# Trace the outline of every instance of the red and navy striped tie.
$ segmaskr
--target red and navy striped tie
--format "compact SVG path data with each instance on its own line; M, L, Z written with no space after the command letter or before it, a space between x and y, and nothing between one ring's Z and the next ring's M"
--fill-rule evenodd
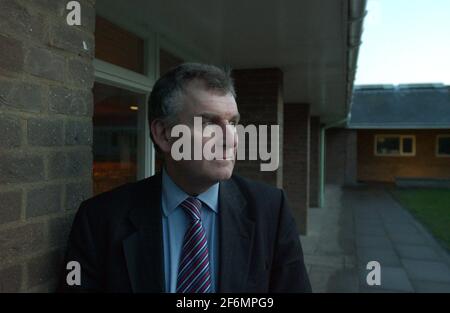
M177 293L207 293L211 292L211 281L209 261L209 256L207 240L205 230L202 224L200 212L202 205L201 201L193 197L188 197L181 205L191 219L191 223L185 234L178 270L177 283Z

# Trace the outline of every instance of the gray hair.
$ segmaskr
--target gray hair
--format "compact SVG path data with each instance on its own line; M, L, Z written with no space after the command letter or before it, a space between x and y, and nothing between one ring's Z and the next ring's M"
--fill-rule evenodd
M236 96L233 81L230 75L230 71L222 69L213 65L202 64L198 63L185 63L173 68L156 81L149 98L148 109L148 116L149 126L156 119L160 119L172 126L177 120L177 115L182 109L182 96L188 83L194 80L199 80L204 83L206 89L225 94L231 93L235 98Z

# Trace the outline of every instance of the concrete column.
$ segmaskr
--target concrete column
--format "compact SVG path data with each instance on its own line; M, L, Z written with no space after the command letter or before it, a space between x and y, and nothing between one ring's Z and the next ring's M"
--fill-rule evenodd
M346 129L346 148L347 146L346 153L346 165L345 180L345 184L349 185L353 185L357 183L357 131L350 129Z
M356 131L342 128L331 128L326 130L326 183L342 185L350 185L356 183L356 165L357 159L356 154Z

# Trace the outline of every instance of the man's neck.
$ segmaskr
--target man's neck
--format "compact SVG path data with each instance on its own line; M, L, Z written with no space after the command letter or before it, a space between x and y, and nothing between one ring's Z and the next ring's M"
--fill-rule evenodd
M180 172L176 171L173 167L166 163L164 166L165 171L170 177L175 184L183 191L191 196L196 196L208 190L213 184L201 183L197 181L194 181L185 175L180 174Z

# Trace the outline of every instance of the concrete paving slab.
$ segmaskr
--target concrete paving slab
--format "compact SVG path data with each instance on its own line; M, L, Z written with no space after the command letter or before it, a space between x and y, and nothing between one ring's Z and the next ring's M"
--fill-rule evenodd
M424 281L437 282L450 283L450 270L448 266L444 263L440 262L428 261L423 261L408 259L401 259L403 265L409 276L413 280Z
M310 280L312 288L313 293L323 293L328 292L328 285L329 281L338 270L338 269L328 267L318 266L311 266L311 269L309 275Z
M322 255L305 255L304 258L305 264L308 264L312 266L317 266L333 268L339 269L345 267L345 258L344 256Z
M373 248L393 248L392 244L387 236L374 236L364 235L360 235L355 238L357 248L358 247Z
M402 264L394 249L392 248L369 248L359 247L357 250L357 254L359 262L365 266L369 261L375 261L379 262L382 267L387 266L401 266Z
M413 279L412 284L418 294L419 293L450 293L450 283L431 282L429 281L414 281Z
M390 238L394 244L403 244L420 245L427 244L427 240L426 239L423 235L419 234L409 234L393 233L395 234L390 234Z
M386 230L389 235L397 235L395 234L404 235L419 234L419 230L412 224L407 222L405 223L385 223L385 226L384 224Z
M449 292L450 280L450 259L448 254L441 249L433 236L404 209L382 188L373 188L367 185L363 188L335 187L326 189L327 204L324 208L312 209L308 212L308 236L300 236L305 254L305 262L314 292ZM381 286L367 286L366 277L369 271L365 269L366 262L376 260L381 263Z
M354 268L350 269L342 269L337 271L333 273L328 282L327 287L327 292L342 293L354 293L359 292L358 271Z
M361 267L360 276L360 285L361 289L372 290L406 292L414 292L414 289L410 281L406 272L403 267L395 267L381 266L381 286L369 286L366 280L369 270L364 270Z
M387 234L382 224L378 225L370 224L365 224L357 223L355 227L356 235L360 235L379 236L386 236Z
M440 260L438 255L434 249L426 245L415 245L399 244L395 246L398 253L401 258L410 259L425 260L432 261L436 261Z

